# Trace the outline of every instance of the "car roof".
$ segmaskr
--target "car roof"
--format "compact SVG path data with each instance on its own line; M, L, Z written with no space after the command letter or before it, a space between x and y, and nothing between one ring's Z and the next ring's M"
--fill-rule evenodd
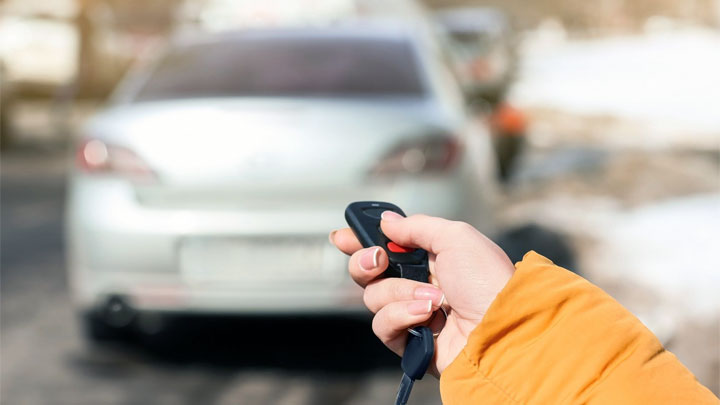
M437 19L445 26L451 29L472 31L477 30L500 32L508 28L509 22L506 14L499 9L492 7L459 7L457 8L447 8L439 10L436 14Z
M265 28L254 28L238 29L208 33L204 32L178 36L171 42L172 46L179 47L225 42L244 39L284 39L319 38L374 39L392 41L411 40L418 37L410 24L400 23L396 20L388 21L366 20L361 22L356 21L330 25L301 27Z
M400 19L428 17L426 9L418 0L312 0L312 7L296 0L206 0L202 2L185 2L180 14L181 26L202 30L212 31L225 30L234 28L306 26L311 25L325 25L348 20L384 17Z

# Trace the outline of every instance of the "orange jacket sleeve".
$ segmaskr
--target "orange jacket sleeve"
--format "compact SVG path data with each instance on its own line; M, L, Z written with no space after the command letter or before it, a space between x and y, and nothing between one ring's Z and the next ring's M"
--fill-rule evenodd
M716 404L720 402L708 389L701 385L673 354L665 350L657 339L641 322L603 291L577 275L554 265L547 259L531 251L516 266L516 272L488 310L483 320L469 337L466 347L444 371L440 380L441 395L445 404L627 404Z

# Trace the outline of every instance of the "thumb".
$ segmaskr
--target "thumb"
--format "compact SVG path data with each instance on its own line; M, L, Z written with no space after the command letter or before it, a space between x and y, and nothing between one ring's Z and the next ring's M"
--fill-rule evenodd
M381 228L383 233L391 240L400 245L425 249L436 254L445 249L463 242L471 240L473 235L476 231L470 225L437 217L433 217L425 215L413 215L407 218L391 211L386 211L382 213Z

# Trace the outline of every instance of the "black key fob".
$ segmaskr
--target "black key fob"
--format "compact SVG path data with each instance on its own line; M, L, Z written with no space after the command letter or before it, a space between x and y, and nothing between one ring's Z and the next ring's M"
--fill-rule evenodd
M404 213L400 208L393 204L385 202L369 201L361 201L349 204L345 211L345 219L357 238L364 247L381 246L386 252L389 259L389 265L384 274L387 277L396 277L410 279L427 283L429 275L428 256L426 251L422 249L407 248L396 244L383 234L380 227L381 215L384 211L393 211L405 217Z

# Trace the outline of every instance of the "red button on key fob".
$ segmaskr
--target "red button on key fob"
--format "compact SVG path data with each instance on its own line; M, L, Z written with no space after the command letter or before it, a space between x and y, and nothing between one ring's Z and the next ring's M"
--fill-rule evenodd
M402 246L399 245L391 241L387 244L388 251L389 250L395 253L410 253L414 251L415 251L415 249Z

